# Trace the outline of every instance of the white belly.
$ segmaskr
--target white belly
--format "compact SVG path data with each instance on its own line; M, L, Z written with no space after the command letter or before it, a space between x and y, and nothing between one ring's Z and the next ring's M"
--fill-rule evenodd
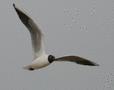
M32 64L31 64L27 66L24 67L27 69L31 68L35 69L39 69L43 67L48 66L50 64L48 60L48 56L46 55L44 56L42 56L33 61Z
M40 59L33 61L31 65L32 68L37 69L44 67L50 64L48 61L49 60L43 59Z

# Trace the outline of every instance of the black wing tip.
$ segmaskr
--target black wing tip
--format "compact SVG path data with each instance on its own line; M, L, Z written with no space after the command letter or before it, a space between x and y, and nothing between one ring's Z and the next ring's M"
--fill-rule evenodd
M16 10L16 6L15 3L13 3L13 6Z
M92 62L86 64L84 65L93 66L101 66L99 64Z
M89 66L100 66L100 65L92 61L88 60L85 60L84 58L84 60L76 62L76 63Z
M27 22L30 17L29 16L25 14L25 12L16 7L15 3L13 3L13 6L19 17L24 24L28 23Z
M16 6L14 2L13 5L13 6L16 11L18 11L18 10Z
M13 3L13 7L15 7L15 3Z

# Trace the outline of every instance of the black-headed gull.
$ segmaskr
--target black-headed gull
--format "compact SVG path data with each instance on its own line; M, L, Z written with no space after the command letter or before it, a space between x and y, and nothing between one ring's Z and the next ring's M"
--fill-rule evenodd
M91 61L81 57L77 56L65 56L58 58L56 58L52 55L48 55L46 54L44 49L43 48L42 33L41 31L35 23L30 16L29 16L23 11L16 7L14 3L13 6L15 9L17 13L17 14L22 22L28 29L30 33L32 42L32 44L34 52L34 58L33 62L29 65L25 66L24 69L31 70L31 71L34 70L39 69L43 67L47 66L53 62L56 61L67 61L74 62L78 64L92 66L97 66L99 65Z

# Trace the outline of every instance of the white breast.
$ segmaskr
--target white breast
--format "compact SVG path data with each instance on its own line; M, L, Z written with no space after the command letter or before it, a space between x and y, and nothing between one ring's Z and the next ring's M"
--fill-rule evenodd
M32 62L33 63L27 66L26 65L26 70L27 68L31 68L38 69L44 67L50 64L48 60L48 55L43 55L41 56Z

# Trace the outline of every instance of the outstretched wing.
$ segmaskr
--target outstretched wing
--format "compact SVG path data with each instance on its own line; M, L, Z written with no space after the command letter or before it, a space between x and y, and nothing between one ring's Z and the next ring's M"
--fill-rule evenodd
M36 58L40 56L40 55L44 53L43 47L42 44L43 44L42 39L42 33L38 27L35 23L26 13L15 6L15 4L13 4L13 6L15 9L17 13L17 14L22 22L28 29L30 33L32 42L32 44L34 52L34 58Z
M99 66L99 65L91 61L81 57L77 56L63 56L65 57L56 58L55 61L67 61L74 62L78 64L92 66Z

